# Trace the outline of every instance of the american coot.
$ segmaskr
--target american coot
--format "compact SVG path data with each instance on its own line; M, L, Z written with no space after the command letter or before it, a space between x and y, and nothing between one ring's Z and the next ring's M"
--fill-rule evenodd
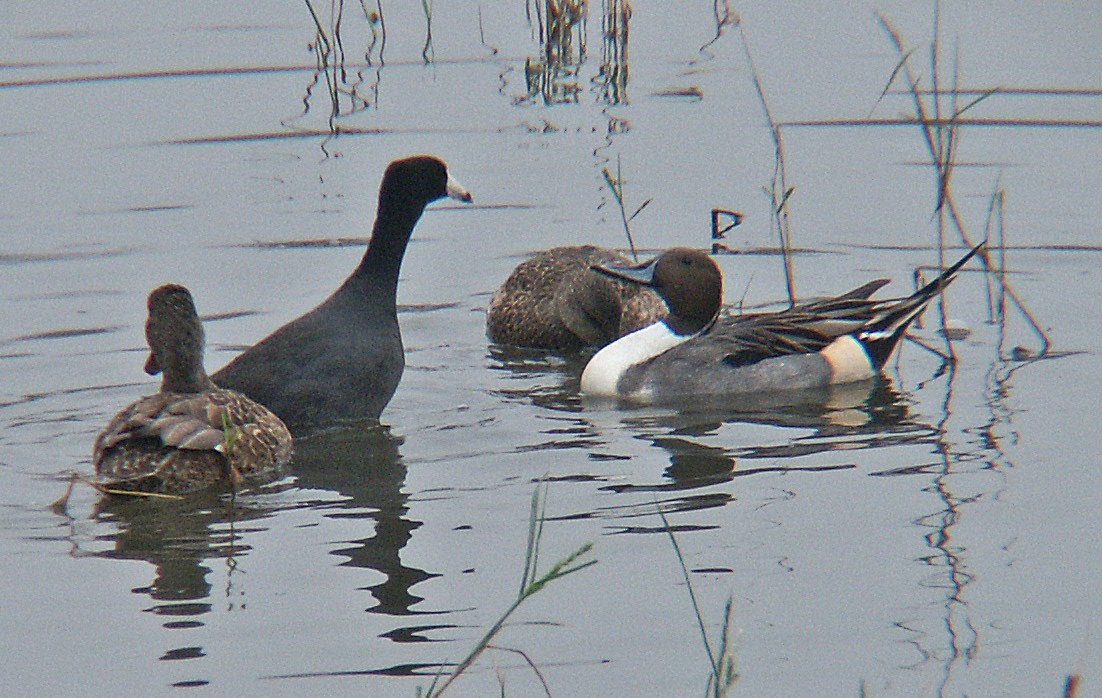
M396 293L402 259L414 227L427 204L446 196L470 203L471 195L450 176L444 163L435 157L418 156L392 162L386 169L380 190L375 223L369 245L358 267L333 294L311 311L286 324L244 352L212 376L216 384L243 392L276 412L296 435L345 420L377 419L397 389L404 367L404 354L396 312Z
M617 251L588 245L558 247L542 251L518 265L490 301L487 311L487 335L495 343L570 353L589 347L599 348L620 337L650 324L666 316L666 307L656 293L649 288L590 272L592 265L625 266L631 261Z
M173 283L159 287L149 294L146 333L151 352L145 368L148 374L164 373L160 392L135 401L117 414L95 440L93 460L99 484L109 490L180 493L220 484L233 486L278 475L292 455L292 436L282 421L267 409L238 392L217 388L202 368L204 333L189 290Z
M632 268L598 268L599 272L655 288L670 308L670 316L603 348L588 362L581 379L581 392L595 396L618 397L643 403L688 397L733 395L788 390L807 390L871 378L881 369L909 325L953 279L958 270L980 250L980 244L934 280L909 297L880 301L866 299L882 282L874 282L839 297L776 312L719 317L723 280L717 264L705 253L685 248L671 249L645 265Z

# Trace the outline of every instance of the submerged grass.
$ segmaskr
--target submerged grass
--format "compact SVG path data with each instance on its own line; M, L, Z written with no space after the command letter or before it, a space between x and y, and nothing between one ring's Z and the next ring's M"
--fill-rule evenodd
M465 658L459 662L446 678L439 674L425 692L418 688L417 694L418 698L434 698L441 695L456 679L468 670L487 648L513 652L522 656L538 677L546 692L550 695L546 682L536 666L523 651L498 647L491 643L513 613L527 600L554 581L596 564L597 559L583 560L592 550L593 543L586 543L555 563L546 572L539 574L538 567L545 518L546 482L540 482L534 491L531 500L527 545L523 573L517 597L475 645Z

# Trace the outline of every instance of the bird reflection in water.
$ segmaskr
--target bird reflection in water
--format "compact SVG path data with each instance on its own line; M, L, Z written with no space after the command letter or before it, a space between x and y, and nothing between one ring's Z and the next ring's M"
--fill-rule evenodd
M621 484L608 486L614 491L687 490L723 483L738 477L767 472L817 472L853 468L851 463L800 465L783 462L789 459L850 450L933 440L933 430L910 419L906 403L886 378L868 382L835 387L831 390L756 396L753 402L742 401L737 410L697 404L675 412L650 413L636 417L628 413L623 420L624 425L668 454L670 464L663 473L667 481L656 484ZM739 423L808 431L779 443L718 446L701 443L698 439L715 436L724 426Z
M95 518L115 525L114 548L97 554L105 558L148 561L156 568L151 584L133 589L134 593L145 594L156 602L150 611L165 618L165 628L200 628L220 596L207 578L221 559L227 567L225 596L231 608L246 603L244 590L235 586L235 571L241 559L256 547L276 540L251 534L266 530L264 521L278 515L280 509L309 507L317 510L322 518L345 521L369 519L371 535L347 540L329 552L341 559L340 565L374 570L384 580L366 588L373 600L366 610L373 613L404 617L418 613L413 607L423 599L410 591L415 584L438 575L403 564L400 553L422 522L408 519L408 496L402 492L406 471L399 449L402 439L391 434L388 428L373 422L332 431L297 440L292 479L232 497L201 495L172 500L105 498L96 506ZM202 657L203 647L182 646L164 650L161 659ZM402 642L403 627L381 634Z
M402 440L383 426L368 427L333 431L296 441L296 470L299 486L305 490L315 489L338 493L348 498L336 504L328 500L324 504L328 517L346 519L367 518L374 523L374 535L347 541L345 546L332 550L331 554L345 558L341 565L380 571L385 580L367 588L376 601L367 611L391 615L409 615L422 598L411 593L411 586L438 575L404 565L399 553L422 523L407 518L409 496L402 491L407 470L398 450Z

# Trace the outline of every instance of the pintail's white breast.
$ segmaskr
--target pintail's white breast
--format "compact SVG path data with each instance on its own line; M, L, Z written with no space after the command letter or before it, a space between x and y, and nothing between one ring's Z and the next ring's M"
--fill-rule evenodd
M620 379L631 367L645 362L690 339L692 335L680 335L672 330L664 321L659 321L647 327L625 336L599 350L587 364L582 374L580 387L583 394L599 397L614 397L620 394L618 387Z

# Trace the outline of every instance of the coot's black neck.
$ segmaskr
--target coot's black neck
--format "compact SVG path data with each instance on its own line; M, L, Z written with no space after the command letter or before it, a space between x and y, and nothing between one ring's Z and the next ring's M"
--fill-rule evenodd
M413 202L401 197L388 196L385 186L380 195L377 215L370 241L360 264L341 289L349 288L351 292L367 295L393 306L396 302L396 295L402 260L413 230L424 209L424 203Z

